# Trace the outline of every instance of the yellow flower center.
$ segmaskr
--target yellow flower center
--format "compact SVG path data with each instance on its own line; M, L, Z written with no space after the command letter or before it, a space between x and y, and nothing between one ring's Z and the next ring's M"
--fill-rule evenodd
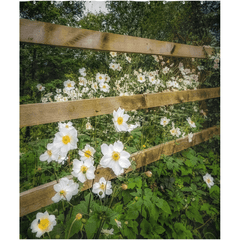
M192 121L190 121L190 124L194 124L194 122Z
M120 153L118 152L113 151L112 155L112 159L115 161L118 161L120 157Z
M68 124L67 126L66 124L65 128L69 128Z
M99 76L100 81L102 78L102 76Z
M165 124L167 124L167 121L165 120L162 122Z
M47 230L48 226L49 228L50 223L49 219L45 218L46 219L41 219L39 223L38 224L38 228L42 230Z
M71 83L69 83L68 82L67 87L70 87L68 88L72 87Z
M208 183L212 182L211 181L208 177L207 182Z
M142 77L140 77L140 80L142 80Z
M103 85L103 88L106 88L106 85Z
M50 156L52 156L52 151L51 150L47 150L47 154Z
M106 187L107 186L103 183L101 184L100 185L100 189L102 189L104 191Z
M62 196L66 197L66 191L65 190L61 190L60 193L60 195L64 195Z
M70 141L70 137L67 135L62 137L62 141L64 144L68 144Z
M87 167L83 165L82 167L81 165L81 171L83 174L87 174L86 173L88 169Z
M123 118L122 117L118 117L117 122L120 126L123 122Z
M88 158L91 157L91 152L92 151L89 150L85 151L84 155L86 155L84 156Z

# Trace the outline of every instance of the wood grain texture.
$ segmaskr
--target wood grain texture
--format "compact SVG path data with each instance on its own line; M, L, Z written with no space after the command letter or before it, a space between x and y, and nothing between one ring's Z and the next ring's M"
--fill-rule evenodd
M138 53L180 57L202 58L206 58L203 46L194 46L182 44L161 41L137 37L115 34L71 27L43 22L35 21L24 19L20 19L20 41L22 42L40 44L49 45L59 47L78 48L85 49L120 52L131 53ZM205 50L208 54L212 54L212 48L205 48Z
M147 165L160 159L162 155L171 155L175 153L196 145L208 140L215 135L220 135L220 127L212 127L207 129L200 132L194 134L193 140L190 144L187 137L181 138L175 141L179 144L177 146L174 141L167 142L145 150L132 154L131 157L137 164L137 168ZM28 215L27 214L38 210L43 207L47 206L53 203L51 199L55 194L53 186L58 182L54 181L49 183L48 183L21 193L20 196L20 216ZM96 170L94 182L98 182L100 178L104 176L108 180L114 179L116 177L112 170L108 168L101 168L101 167ZM93 180L87 180L84 184L82 191L86 190L92 187ZM126 168L125 173L132 171L131 167L127 169ZM72 175L67 177L71 180Z
M183 91L162 93L146 94L141 94L129 96L123 96L80 100L65 102L44 103L20 105L20 128L26 126L30 126L49 123L74 119L89 117L112 113L120 107L128 111L162 106L172 104L187 102L204 100L207 99L220 97L220 87L214 88Z

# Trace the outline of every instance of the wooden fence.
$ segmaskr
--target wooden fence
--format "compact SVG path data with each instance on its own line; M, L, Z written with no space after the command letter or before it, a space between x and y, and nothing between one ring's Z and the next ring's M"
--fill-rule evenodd
M78 48L96 50L119 52L150 54L168 56L196 58L206 58L206 53L211 54L213 49L194 46L186 45L128 36L82 29L23 19L20 19L20 41L28 43L41 44L61 47ZM20 127L49 123L113 113L112 112L120 107L128 111L155 107L186 102L198 101L220 97L220 88L213 88L173 92L148 94L140 94L131 96L111 97L96 99L89 99L65 102L44 103L20 105ZM193 141L189 142L187 137L181 138L176 140L177 144L173 141L158 145L154 147L132 154L131 157L136 163L138 168L159 160L162 154L166 155L170 155L206 141L215 135L219 135L221 130L217 127L212 127L194 134ZM20 217L28 214L53 203L51 199L55 194L53 186L58 182L54 181L20 193ZM95 181L98 181L103 175L110 180L116 177L110 168L97 168ZM87 180L84 184L82 191L92 187L92 180ZM125 173L132 171L131 167L125 170Z

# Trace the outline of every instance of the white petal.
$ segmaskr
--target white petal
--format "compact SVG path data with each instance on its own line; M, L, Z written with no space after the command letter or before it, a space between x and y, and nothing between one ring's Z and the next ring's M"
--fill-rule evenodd
M122 142L120 141L118 141L114 143L113 148L114 151L121 152L123 150L124 146Z
M121 157L118 162L119 162L119 165L123 168L128 168L131 164L129 160L123 157Z

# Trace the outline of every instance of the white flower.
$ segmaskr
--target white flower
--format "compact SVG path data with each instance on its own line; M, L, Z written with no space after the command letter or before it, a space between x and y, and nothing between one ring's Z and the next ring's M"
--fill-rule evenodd
M158 62L159 62L158 56L156 55L152 55L155 61Z
M173 86L173 82L171 81L167 81L166 84L167 88L169 88Z
M127 56L126 55L126 59L130 64L131 62L131 58Z
M79 72L82 76L86 76L86 71L85 73L86 69L84 67L80 69L79 68Z
M169 122L171 120L166 118L168 117L162 117L164 118L161 118L160 124L164 126L165 127Z
M106 229L102 229L101 232L107 236L109 235L113 235L113 233L114 229L112 227L110 230Z
M117 70L119 66L117 63L110 63L109 66L109 68L113 70Z
M57 223L54 215L49 215L47 211L43 213L37 213L36 218L31 224L31 227L30 227L33 233L37 233L36 236L36 237L40 238L45 232L50 232Z
M78 138L77 137L77 130L74 128L70 130L66 129L67 128L62 128L61 131L55 134L54 143L53 141L54 147L55 147L60 150L60 154L64 154L68 152L69 150L76 149L77 147Z
M92 90L93 88L95 92L97 91L98 87L97 83L95 81L93 84L92 82L91 88L92 86Z
M116 219L115 220L116 224L117 222L117 227L120 228L122 228L121 223L121 222Z
M63 123L59 122L58 124L59 130L60 131L63 129L65 129L69 130L76 129L72 126L72 122L69 121L68 123Z
M87 122L86 125L86 129L88 130L93 129L93 128L90 122Z
M116 112L114 109L113 114L113 121L116 131L121 132L121 131L125 132L128 131L128 126L126 122L126 120L127 122L130 116L128 114L124 114L124 109L121 109L119 106L119 108Z
M140 126L140 123L136 123L135 125L131 124L128 125L128 130L126 131L130 132L136 128Z
M65 178L60 179L59 183L54 185L53 187L56 192L55 196L53 198L52 196L52 201L54 201L56 203L60 201L61 200L65 200L70 201L72 197L78 193L78 190L79 184L73 182L75 181L71 180L70 181L67 177L63 177Z
M60 164L64 164L64 162L67 158L67 153L63 153L59 154L57 159L56 162L58 162Z
M100 83L104 82L105 80L105 75L103 74L97 73L96 76L96 80Z
M56 89L56 90L57 93L61 93L62 90L60 89Z
M166 68L163 68L162 72L164 73L162 74L167 74L169 72L169 68L168 67L164 67Z
M176 128L176 137L179 137L181 134L181 132L179 128Z
M79 150L80 160L85 161L89 159L89 160L93 161L93 156L96 151L95 149L88 144L86 144L85 148L83 150Z
M109 78L108 74L105 74L104 78L105 82L109 82L110 80L110 76Z
M189 142L192 142L193 134L192 132L188 134L188 138Z
M171 132L172 136L176 136L177 132L177 131L174 126L170 131L170 134Z
M88 179L92 180L93 179L95 178L94 171L95 173L95 167L93 165L92 161L90 159L85 161L80 161L76 159L74 159L73 162L73 170L71 174L75 177L77 177L79 181L83 183Z
M180 86L179 85L175 80L174 82L173 80L172 85L174 88L179 88Z
M211 177L211 175L207 173L204 177L203 175L203 180L206 182L208 187L211 188L214 184L213 180L214 181L213 177Z
M41 160L39 161L47 161L49 163L54 160L57 160L58 159L58 155L59 155L58 151L55 147L54 149L54 145L53 143L49 143L48 145L47 143L47 151L43 154L41 155L39 159Z
M84 77L80 77L78 78L79 82L79 85L84 86L86 86L87 82L87 81Z
M128 92L123 93L125 92L120 92L120 95L118 96L129 96Z
M117 56L117 52L110 52L110 54L112 57L116 57Z
M45 103L49 100L45 97L41 98L42 103Z
M100 182L94 183L94 184L92 188L92 192L96 194L99 194L97 195L101 198L104 198L106 194L107 195L108 195L112 194L112 190L111 187L112 189L111 181L106 181L104 177L101 177L99 181Z
M188 117L187 120L189 124L192 128L195 128L196 126L194 122L192 121L190 117Z
M114 145L110 144L109 146L106 144L102 144L101 147L102 154L104 155L100 161L100 165L105 168L107 168L108 167L112 169L115 174L117 176L123 173L124 172L124 168L126 168L130 167L131 164L128 158L130 157L130 154L128 152L124 151L123 152L124 147L123 143L119 141L118 141L113 144Z
M68 78L68 80L64 82L65 89L67 90L71 90L75 88L75 86L74 88L75 82L74 81L70 81Z
M99 85L101 91L105 92L109 92L110 87L107 83L101 82Z
M138 81L141 83L145 82L145 76L141 74L140 74L136 77L138 77Z
M86 93L90 90L88 89L90 88L86 87L82 89L82 93Z
M149 77L149 80L151 84L155 84L156 82L156 81L154 77Z
M41 84L39 84L35 87L37 87L39 91L44 91L45 90L45 86L44 88Z

